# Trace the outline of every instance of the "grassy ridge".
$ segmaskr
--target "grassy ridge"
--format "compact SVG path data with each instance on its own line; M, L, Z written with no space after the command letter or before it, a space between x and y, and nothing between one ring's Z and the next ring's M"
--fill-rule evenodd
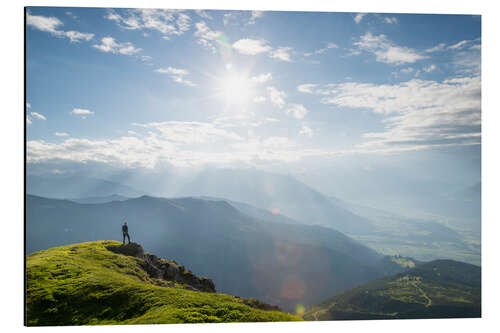
M27 256L27 325L32 326L57 325L136 324L184 323L287 321L302 320L299 317L278 311L267 311L254 308L243 304L243 299L224 294L200 292L184 289L183 285L172 282L170 286L166 286L164 281L150 278L140 265L142 259L115 253L108 250L107 246L121 244L115 241L97 241L70 245L43 250Z
M424 318L448 318L481 317L481 267L449 260L437 260L413 268L408 271L390 277L377 280L346 292L342 293L309 308L304 315L305 320L340 320L373 319Z

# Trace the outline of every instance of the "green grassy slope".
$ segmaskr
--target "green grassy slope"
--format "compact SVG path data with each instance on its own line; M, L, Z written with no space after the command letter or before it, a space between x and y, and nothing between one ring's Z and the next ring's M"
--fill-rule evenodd
M106 248L122 244L115 241L96 241L52 248L34 253L27 257L27 322L28 326L62 325L131 324L189 323L212 322L250 322L273 321L291 321L302 320L299 317L278 311L267 311L246 305L248 300L225 294L187 290L185 285L152 278L142 269L143 259L112 252Z
M448 318L481 317L481 268L473 265L449 260L438 260L420 265L405 272L381 279L340 294L307 309L304 315L305 320L343 320L366 319L428 318Z

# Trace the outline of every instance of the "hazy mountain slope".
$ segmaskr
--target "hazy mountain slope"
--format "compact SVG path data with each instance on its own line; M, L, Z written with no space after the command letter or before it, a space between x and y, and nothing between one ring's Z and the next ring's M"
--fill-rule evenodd
M437 260L420 265L403 273L375 281L335 296L309 308L303 317L307 320L386 319L409 318L438 318L481 317L481 267L450 260Z
M69 200L77 203L86 204L94 204L105 203L115 201L124 201L129 199L130 198L121 195L113 194L112 195L97 197L72 198L66 198Z
M318 224L328 226L346 233L370 233L373 229L373 225L365 218L358 216L339 206L318 192L293 178L294 177L254 170L216 169L210 169L201 173L190 183L186 185L179 195L194 196L204 196L221 197L277 212L306 224Z
M425 219L405 216L366 206L334 199L340 205L358 215L369 219L377 228L371 235L352 236L364 244L384 253L391 254L400 254L413 257L425 261L430 261L444 258L462 261L479 265L481 257L480 235L475 235L444 223L449 223L448 219L430 216Z
M101 179L78 176L50 175L40 176L28 175L26 178L27 192L29 194L53 198L61 198L59 199L71 198L103 197L113 195L119 195L127 197L137 197L145 193L128 186L118 183Z
M163 257L173 257L189 266L195 273L211 277L221 291L236 295L255 298L290 309L297 303L308 304L317 301L327 293L334 294L381 276L384 270L377 268L377 263L383 257L368 248L340 233L326 228L319 227L279 224L266 221L259 221L241 213L226 202L191 198L169 199L146 197L102 204L80 204L65 200L48 199L29 195L27 201L27 253L55 246L98 239L121 239L120 227L124 219L128 219L132 240L142 243L146 249Z
M173 261L163 260L137 251L137 247L123 246L117 241L100 241L69 245L40 251L27 256L27 296L26 303L27 325L36 326L127 324L150 324L171 323L265 321L289 321L302 320L298 317L275 310L267 311L262 309L272 308L255 300L247 300L224 294L215 293L213 288L202 291L193 288L189 281L201 281L209 286L209 279L199 278ZM157 269L160 265L167 268L163 270Z

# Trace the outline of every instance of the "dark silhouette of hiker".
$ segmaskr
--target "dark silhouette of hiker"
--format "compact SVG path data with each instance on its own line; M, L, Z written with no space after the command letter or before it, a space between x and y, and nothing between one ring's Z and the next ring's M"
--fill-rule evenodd
M128 239L128 243L130 244L130 235L129 237L127 222L125 221L122 227L123 239L123 244L125 244L125 237L129 238Z

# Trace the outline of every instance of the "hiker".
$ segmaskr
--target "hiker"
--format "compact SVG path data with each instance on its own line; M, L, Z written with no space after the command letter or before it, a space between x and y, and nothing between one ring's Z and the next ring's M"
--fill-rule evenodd
M123 244L125 244L125 237L129 238L128 239L128 243L130 244L130 237L128 231L127 221L125 221L122 227L123 239Z

